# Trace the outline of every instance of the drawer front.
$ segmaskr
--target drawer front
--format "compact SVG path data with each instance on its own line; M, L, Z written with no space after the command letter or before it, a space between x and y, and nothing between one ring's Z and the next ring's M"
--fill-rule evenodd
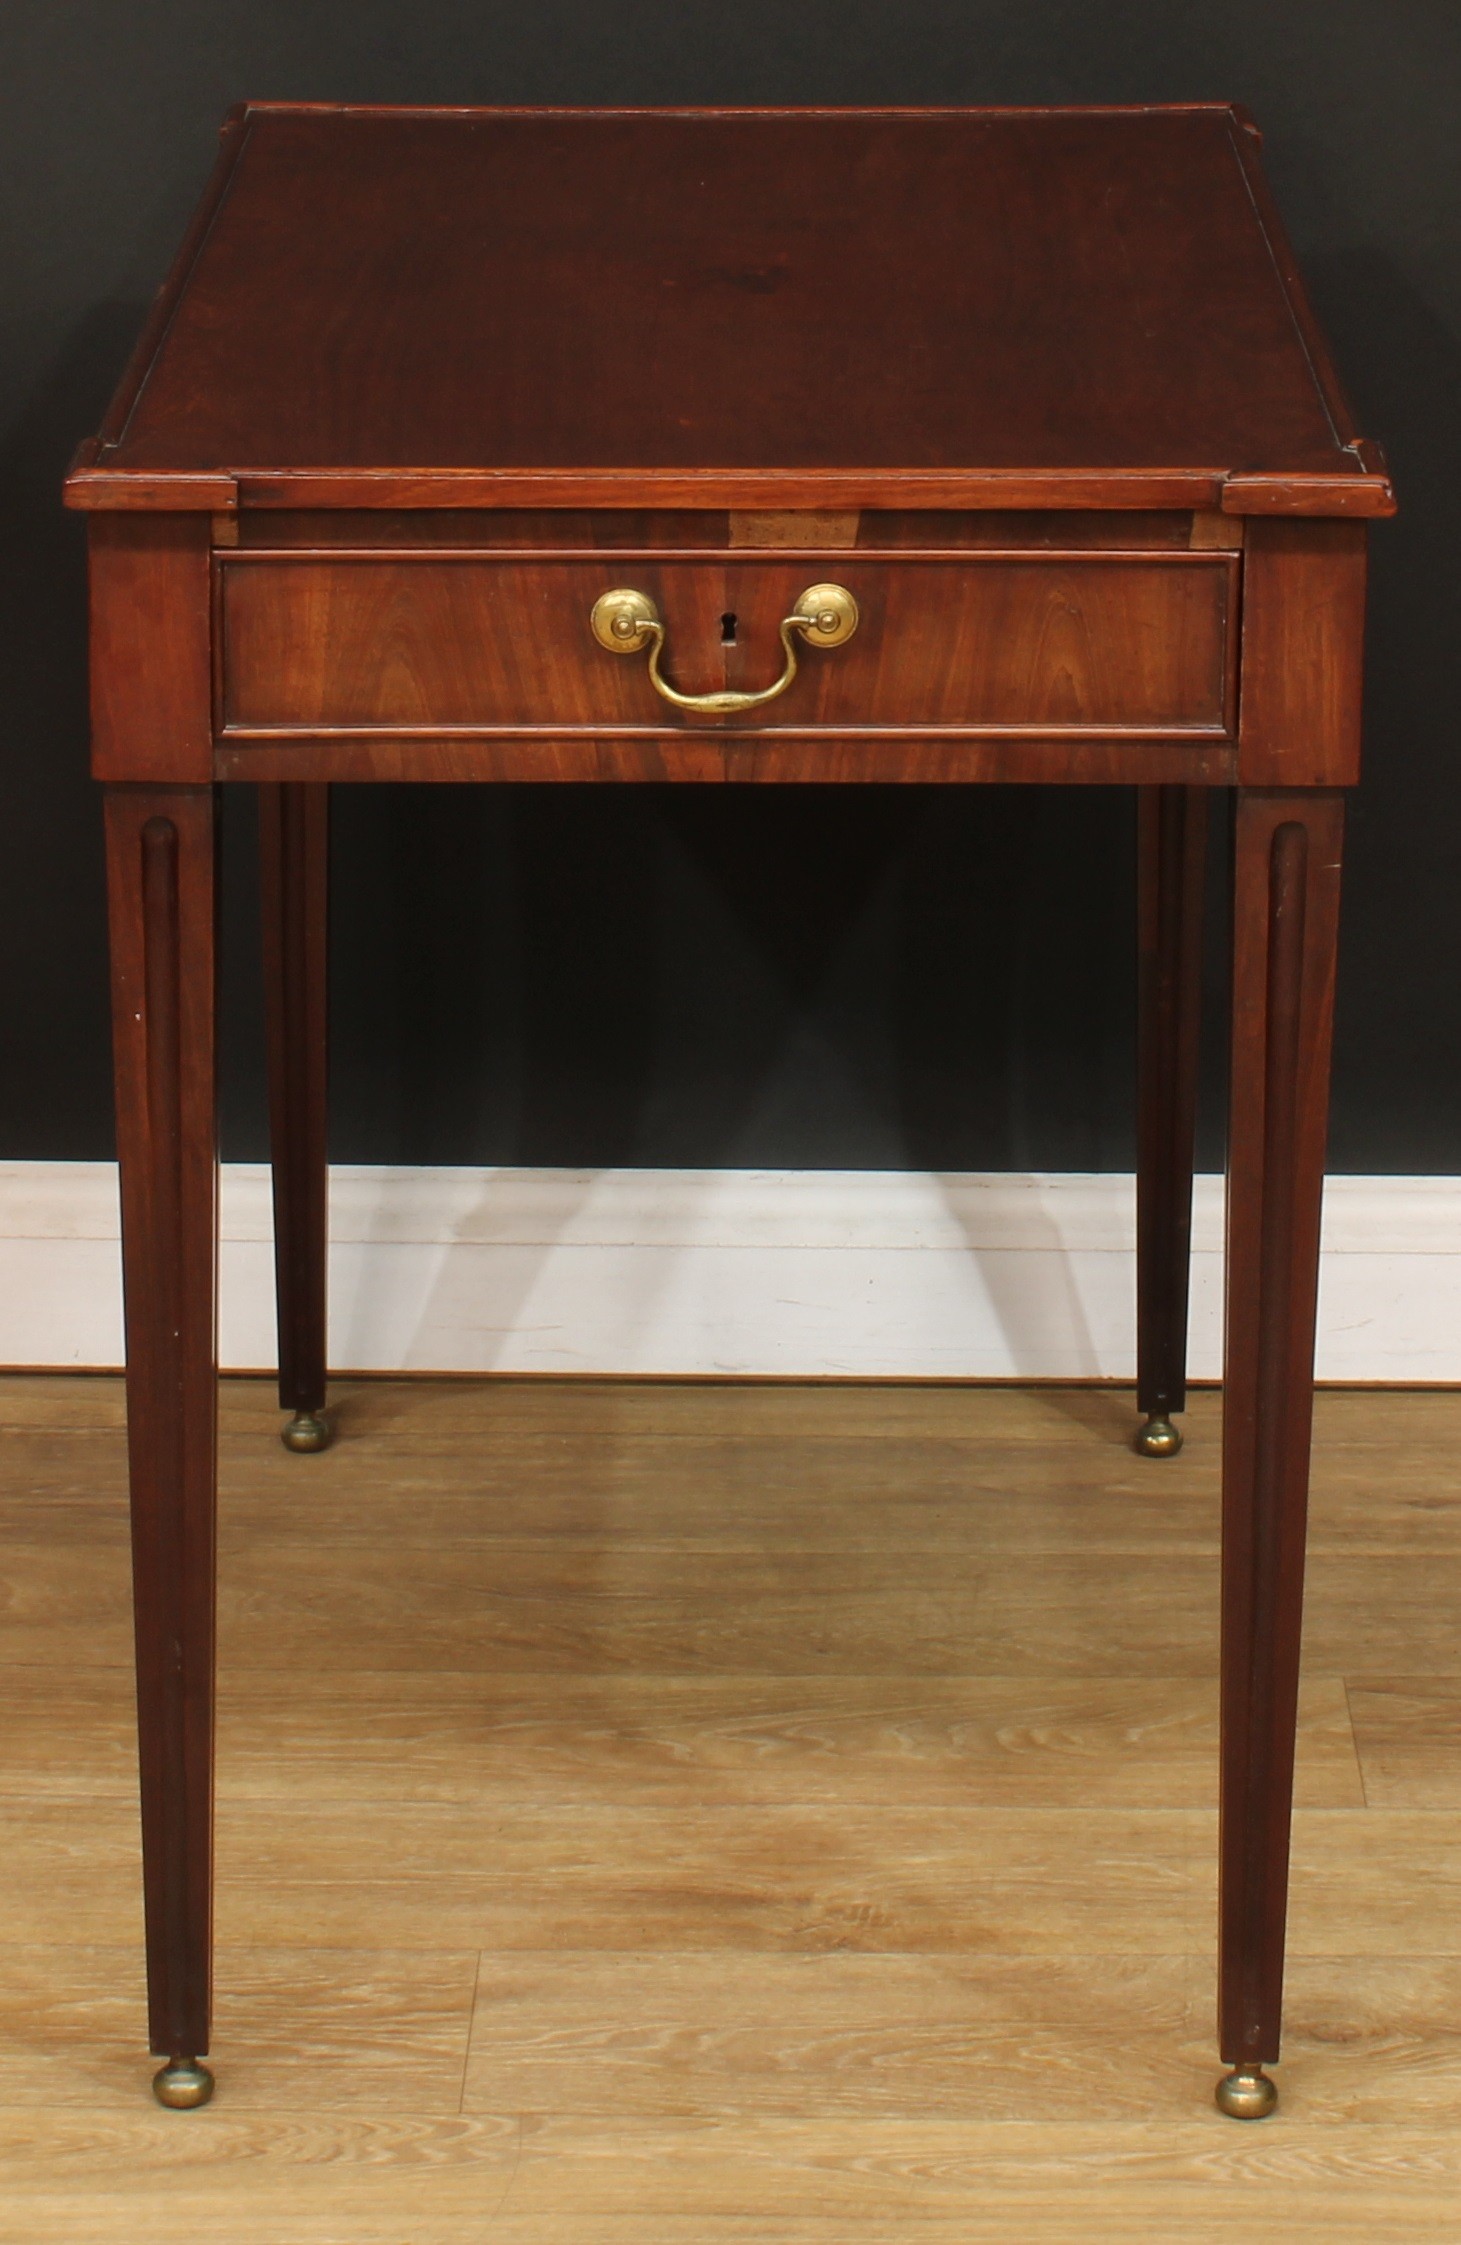
M803 557L499 556L484 553L299 555L242 550L218 555L219 724L223 734L503 732L667 733L702 730L1084 734L1226 735L1232 731L1238 557L1219 553L1040 553L921 558L831 552ZM848 588L859 606L858 629L843 646L799 646L799 674L778 700L741 714L683 712L656 694L645 653L619 654L597 644L588 620L596 599L611 588L648 594L665 626L662 674L684 694L760 690L782 671L779 625L808 586L830 580Z

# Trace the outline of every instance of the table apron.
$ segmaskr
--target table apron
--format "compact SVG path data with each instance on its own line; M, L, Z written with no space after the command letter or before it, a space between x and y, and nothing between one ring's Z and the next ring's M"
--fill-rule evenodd
M219 737L214 744L213 777L223 781L763 784L921 784L1232 785L1238 780L1238 748L1231 736L1169 738L875 734L758 739L747 735L497 735L465 733L425 738L406 735Z

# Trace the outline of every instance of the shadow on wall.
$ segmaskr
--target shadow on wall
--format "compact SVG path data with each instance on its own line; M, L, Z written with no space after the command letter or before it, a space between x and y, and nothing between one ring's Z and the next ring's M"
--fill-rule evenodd
M1130 1166L1133 949L1131 806L1128 793L885 788L525 789L339 792L336 913L336 1158L600 1167L1117 1168Z
M656 828L635 788L425 786L334 791L333 1011L334 1151L338 1160L604 1167L642 1162L643 1115L654 1085L662 924Z
M892 1008L902 1129L911 1166L924 1169L1126 1169L1133 1160L1135 943L1135 797L1130 789L939 788L923 800L919 851L904 880Z
M1461 762L1455 733L1461 702L1461 582L1455 514L1461 490L1461 343L1391 260L1370 249L1309 256L1305 270L1363 426L1385 440L1401 512L1372 535L1364 782L1351 806L1341 964L1330 1168L1338 1172L1450 1173L1461 1170L1461 929Z
M87 772L85 533L81 519L62 510L59 487L79 435L98 423L144 315L139 304L98 305L76 326L0 443L0 706L3 711L0 835L0 1014L0 1146L9 1157L94 1158L111 1147L111 1125L100 814Z

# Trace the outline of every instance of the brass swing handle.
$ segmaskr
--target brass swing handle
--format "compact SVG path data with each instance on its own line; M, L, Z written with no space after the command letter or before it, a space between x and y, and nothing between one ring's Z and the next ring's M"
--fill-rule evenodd
M657 692L670 704L688 711L720 714L744 711L772 701L788 688L797 674L796 633L808 644L830 649L847 641L857 629L859 613L853 594L834 584L819 584L804 592L779 627L786 662L780 678L766 688L755 692L723 691L690 696L679 691L664 678L659 667L667 638L654 601L639 591L620 589L606 592L595 602L590 619L596 640L609 651L627 656L649 644L648 675Z

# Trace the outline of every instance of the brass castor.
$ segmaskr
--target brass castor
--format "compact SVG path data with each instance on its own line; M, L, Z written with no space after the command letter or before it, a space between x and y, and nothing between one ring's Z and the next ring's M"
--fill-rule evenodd
M331 1442L331 1428L323 1413L298 1412L281 1431L281 1439L286 1448L296 1453L312 1453L324 1450Z
M1157 1413L1149 1416L1134 1438L1134 1447L1139 1454L1149 1457L1160 1458L1175 1456L1183 1447L1183 1437L1170 1418L1163 1414Z
M170 2059L153 2077L153 2091L160 2104L171 2109L188 2110L203 2106L212 2098L215 2085L214 2076L210 2070L192 2057L178 2056Z
M1275 2084L1263 2071L1261 2065L1238 2065L1216 2085L1215 2098L1219 2109L1228 2116L1245 2120L1261 2119L1274 2111L1278 2100Z

